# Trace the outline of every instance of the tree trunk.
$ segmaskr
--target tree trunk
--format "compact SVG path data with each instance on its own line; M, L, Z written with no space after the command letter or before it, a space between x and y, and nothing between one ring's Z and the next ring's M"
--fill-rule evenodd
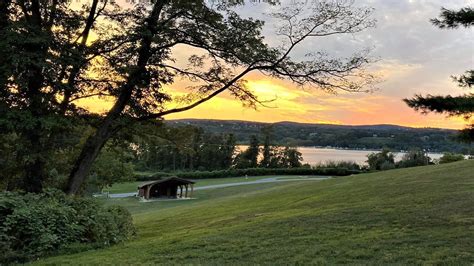
M124 109L129 104L133 91L138 85L143 83L144 74L146 73L146 67L151 56L151 46L154 36L158 30L158 20L162 9L168 1L156 1L150 14L146 20L146 24L149 34L143 34L138 54L138 58L135 70L131 72L125 85L120 88L120 93L116 102L104 119L102 123L94 134L88 138L70 174L65 192L68 194L77 195L80 191L90 171L95 160L103 147L108 140L119 128L116 123Z
M23 180L22 187L26 192L37 193L41 192L43 188L43 182L46 177L45 168L46 164L43 156L44 150L42 149L43 145L40 144L41 140L41 131L31 130L33 131L28 132L26 138L28 141L30 148L27 152L33 157L25 166L25 174ZM40 126L39 123L36 127Z
M38 63L33 63L29 66L27 86L27 93L30 102L28 107L34 120L34 126L25 130L24 134L30 146L29 155L33 158L25 164L24 189L28 192L32 192L37 193L42 191L44 181L46 177L46 165L45 158L50 147L45 146L41 136L44 136L43 119L48 113L44 104L45 100L41 90L44 84L43 66ZM32 7L32 24L31 35L43 41L38 43L41 45L27 45L26 49L31 52L36 52L45 62L47 57L48 44L42 26L42 20L38 2L33 0Z
M77 194L79 193L84 182L90 171L95 160L99 154L101 150L107 141L112 135L114 131L113 126L109 123L104 123L101 127L97 129L96 133L89 137L84 145L80 154L70 174L67 186L66 192L69 194Z
M115 123L126 106L130 99L133 86L127 86L122 88L122 92L117 101L104 119L102 123L93 135L88 138L85 143L78 158L77 159L69 177L66 192L68 194L76 195L80 192L82 185L86 179L92 167L95 160L103 147L108 140L119 128Z

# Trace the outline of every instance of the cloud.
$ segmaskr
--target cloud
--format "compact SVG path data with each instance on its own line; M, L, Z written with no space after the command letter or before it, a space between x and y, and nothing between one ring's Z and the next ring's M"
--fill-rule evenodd
M435 27L429 22L430 18L437 17L442 6L456 9L473 3L467 0L452 1L436 0L358 0L354 2L358 6L369 6L375 8L374 15L378 22L377 27L358 34L342 36L334 36L303 43L300 49L293 55L295 59L301 59L304 53L323 50L334 56L345 56L366 47L373 47L373 56L381 60L372 66L371 70L381 75L384 81L379 84L379 90L371 94L359 94L341 93L337 95L328 94L315 90L304 90L287 81L273 79L257 74L247 76L248 84L262 100L277 99L269 105L277 108L260 107L259 110L246 109L229 95L225 94L190 111L170 116L167 118L183 118L187 117L200 118L239 119L272 122L287 120L303 122L324 122L344 124L377 124L386 123L424 127L438 127L461 128L466 123L461 119L449 118L439 115L422 115L409 108L402 102L403 98L412 97L415 93L429 94L461 94L466 92L456 86L451 80L450 75L460 74L473 67L474 57L474 34L469 29L442 30ZM281 7L258 3L250 3L235 10L245 17L252 17L264 20L267 24L264 28L265 40L273 46L280 45L280 39L274 34L276 22L266 14ZM183 93L189 84L185 81L178 81L169 88L175 94ZM174 54L178 61L183 61L193 51L181 49ZM291 5L295 0L282 0L282 5ZM94 104L89 103L92 109Z

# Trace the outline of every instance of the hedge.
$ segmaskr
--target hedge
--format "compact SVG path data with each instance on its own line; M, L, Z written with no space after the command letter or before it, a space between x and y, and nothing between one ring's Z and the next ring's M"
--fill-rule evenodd
M4 263L20 263L59 253L71 253L111 245L129 239L135 232L130 213L123 207L115 206L107 207L90 198L70 197L58 191L50 191L40 194L24 194L12 192L0 192L0 266Z
M149 181L167 177L176 176L181 178L192 179L224 178L231 177L254 176L277 175L312 175L335 176L344 176L361 173L361 170L355 170L344 168L328 168L320 167L318 168L260 168L238 169L234 169L210 171L200 171L178 172L171 173L167 172L159 172L149 175L140 174L135 176L136 181Z

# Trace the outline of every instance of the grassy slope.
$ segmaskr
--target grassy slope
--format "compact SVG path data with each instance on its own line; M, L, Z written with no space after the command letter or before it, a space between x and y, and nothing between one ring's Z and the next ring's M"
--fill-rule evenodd
M195 180L196 182L195 187L198 187L212 185L232 183L237 183L244 182L255 181L275 176L250 176L248 177L235 177L223 178L201 179ZM110 187L103 190L112 193L124 193L133 192L137 191L138 184L144 183L140 181L134 181L130 182L117 183ZM279 176L279 178L283 179L302 178L302 176ZM322 177L320 176L304 176L305 178L316 177Z
M266 185L225 196L226 189L217 190L222 196L189 204L135 214L135 221L140 232L135 240L106 249L50 258L39 263L63 264L68 263L98 264L161 263L199 263L203 264L234 263L350 263L436 263L471 264L474 260L474 160L450 164L397 170L315 182L294 182Z

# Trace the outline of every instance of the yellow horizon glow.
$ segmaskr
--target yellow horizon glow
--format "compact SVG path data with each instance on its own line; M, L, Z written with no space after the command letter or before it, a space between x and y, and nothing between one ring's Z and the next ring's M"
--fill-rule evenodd
M357 125L390 124L420 128L428 127L437 128L462 129L466 124L466 120L458 117L447 118L445 115L429 114L425 115L415 111L408 107L399 98L386 96L379 93L367 94L363 93L334 95L315 90L305 90L298 88L286 81L270 79L266 77L252 76L248 79L247 86L262 100L274 100L268 103L269 107L258 106L257 110L243 107L239 101L226 94L217 97L191 110L166 116L165 120L193 118L191 119L241 120L271 123L286 121L305 123L315 123L345 125ZM82 99L78 105L94 113L104 114L112 105L113 101L97 98ZM170 91L173 96L182 95L183 92Z
M166 116L165 119L183 119L187 118L233 120L241 120L273 123L283 121L290 121L304 123L314 123L354 125L389 124L421 128L428 127L459 129L463 128L467 123L464 119L457 117L448 118L444 115L436 114L422 114L411 109L401 99L411 97L417 92L424 94L432 92L425 89L431 86L428 80L421 80L418 85L405 84L400 81L408 80L412 77L418 77L417 73L427 67L422 64L405 64L394 59L381 62L374 66L372 71L387 81L380 90L370 94L356 93L342 93L335 95L322 92L315 89L304 89L296 86L289 81L274 79L258 74L252 74L246 77L248 87L263 101L269 101L266 107L261 106L256 110L243 107L241 103L225 93L191 110ZM78 100L79 106L94 113L103 114L109 110L113 103L113 99L93 98ZM182 89L191 84L184 81L178 81L166 89L173 97L181 96L187 93ZM462 93L462 91L454 89L451 81L447 75L446 81L437 88L449 88L442 94L457 93ZM195 52L191 49L179 47L175 52L178 59L184 59ZM96 34L92 31L87 43L91 43L97 38ZM170 104L168 108L176 105Z

